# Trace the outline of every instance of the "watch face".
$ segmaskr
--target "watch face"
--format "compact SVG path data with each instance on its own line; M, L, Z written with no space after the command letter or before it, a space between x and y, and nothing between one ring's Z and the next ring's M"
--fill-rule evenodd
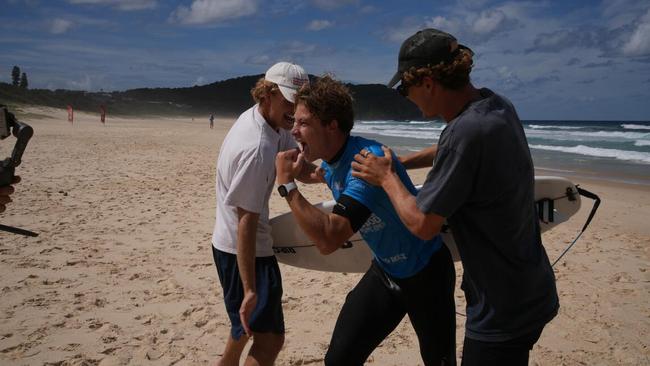
M284 185L280 185L279 187L278 185L278 191L281 197L285 197L288 193L285 186Z

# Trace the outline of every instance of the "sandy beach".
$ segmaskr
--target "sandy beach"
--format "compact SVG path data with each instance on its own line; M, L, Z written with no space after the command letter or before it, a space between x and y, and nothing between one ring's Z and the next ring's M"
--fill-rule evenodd
M23 178L7 211L0 215L0 223L39 232L39 237L31 238L0 232L0 365L206 365L218 358L230 329L212 259L210 242L214 221L214 185L215 163L221 142L234 119L217 119L211 131L207 115L204 119L180 118L114 118L109 114L104 126L96 114L75 113L74 125L67 122L65 110L30 108L22 111L22 120L36 129L17 172ZM547 327L531 354L530 365L650 365L650 199L650 187L571 177L574 182L599 195L603 202L593 223L568 255L555 268L561 305L560 313ZM278 358L277 365L321 365L342 301L361 275L319 272L281 266L284 282L284 307L287 330L285 346ZM404 320L367 361L373 365L421 365L416 338L408 320ZM585 221L592 202L584 199L581 211L567 222L542 236L552 262L575 237ZM299 188L313 204L331 197L325 185ZM285 202L274 192L270 204L272 216L289 210ZM464 295L459 289L462 267L457 263L457 311L464 314ZM464 317L457 316L457 355L462 353ZM0 158L8 156L16 139L9 138L0 142ZM410 172L415 183L423 182L426 170Z

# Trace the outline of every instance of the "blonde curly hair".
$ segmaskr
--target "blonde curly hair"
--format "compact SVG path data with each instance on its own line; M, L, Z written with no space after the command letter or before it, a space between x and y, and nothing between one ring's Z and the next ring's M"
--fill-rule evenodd
M273 93L280 90L275 83L268 81L263 77L257 81L255 86L251 90L251 95L256 103L260 103L264 99L271 95Z

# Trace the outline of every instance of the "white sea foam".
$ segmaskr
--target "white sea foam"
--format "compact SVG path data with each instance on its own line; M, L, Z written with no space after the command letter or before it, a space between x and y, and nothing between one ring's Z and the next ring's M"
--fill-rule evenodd
M612 138L637 139L650 138L650 133L636 132L630 132L608 131L599 131L595 132L567 132L570 134L576 136L599 137Z
M355 121L355 127L360 126L375 126L386 127L390 126L396 128L432 128L438 130L444 129L445 125L441 123L437 122L425 121L402 121L404 122L388 120L384 121L376 121ZM429 125L432 127L423 127Z
M634 145L637 146L650 146L650 140L637 140Z
M524 125L526 134L531 148L539 150L554 151L572 154L577 154L594 158L609 158L638 163L645 165L650 164L650 152L637 150L646 150L650 143L650 130L639 129L638 126L645 127L640 124L633 124L605 126L600 130L594 125L586 126L564 126L558 125L544 125L540 124ZM414 145L435 143L439 138L446 125L437 121L362 121L355 123L353 133L374 135L381 140L380 136L395 138L391 143L402 148L406 146L414 147ZM608 146L599 146L603 141ZM551 140L556 143L543 143ZM624 125L629 129L623 129ZM557 144L565 146L553 146Z
M368 125L377 124L382 125L389 124L393 124L397 123L396 121L386 120L374 120L372 121L357 121L356 120L355 125L364 124Z
M552 129L569 130L573 130L586 128L587 127L575 126L569 126L549 125L536 125L532 124L527 126L533 129Z
M650 164L650 153L644 152L619 150L615 149L596 148L582 145L574 146L570 147L566 146L533 145L532 145L530 145L531 148L543 150L564 152L597 157L602 157L615 158L621 160L634 161L646 163Z
M625 129L645 130L650 130L650 126L646 125L630 124L622 124L621 127Z
M355 125L352 131L354 133L368 133L381 136L399 137L420 139L431 140L435 140L439 139L441 129L433 127L418 127L416 128L403 125L388 125L379 127L366 125Z
M392 129L386 129L388 130L376 131L371 132L383 136L402 137L419 139L430 140L438 140L440 135L440 134L430 131L426 133L420 130L414 130Z
M542 130L526 129L525 131L527 136L546 139L560 140L564 141L571 140L579 141L594 140L614 141L619 140L633 140L650 139L650 133L640 132L605 131L597 131L593 132L583 131L558 131Z

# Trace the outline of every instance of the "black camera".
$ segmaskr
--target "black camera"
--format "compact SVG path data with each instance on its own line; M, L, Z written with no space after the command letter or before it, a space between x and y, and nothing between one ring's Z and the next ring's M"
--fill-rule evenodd
M18 121L13 114L9 112L5 106L0 105L0 141L11 135L13 135L17 140L14 146L11 156L1 161L0 162L0 187L8 186L12 183L16 167L20 165L23 153L30 139L33 135L33 131L32 127L24 123ZM0 230L30 236L36 236L39 235L30 231L3 225L0 225Z
M4 139L12 134L17 138L17 140L12 153L11 156L0 162L0 187L10 185L12 181L16 167L20 165L23 153L26 147L28 142L33 135L33 129L28 125L17 120L13 114L9 112L5 106L0 106L0 140Z

